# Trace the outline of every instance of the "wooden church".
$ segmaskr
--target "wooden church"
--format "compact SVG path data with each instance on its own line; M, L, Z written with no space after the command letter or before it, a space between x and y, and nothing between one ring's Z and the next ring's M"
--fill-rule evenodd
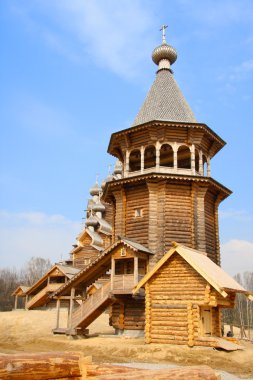
M110 312L110 322L116 333L133 336L145 334L146 343L156 342L195 345L215 345L215 339L221 337L221 308L234 307L235 293L243 293L247 296L253 297L220 268L220 255L218 213L219 204L230 195L231 191L211 177L211 160L226 143L205 124L198 122L175 80L171 66L177 59L176 49L166 43L164 26L162 44L153 50L152 58L157 67L156 77L139 112L130 128L112 133L107 152L117 158L114 170L101 185L97 183L91 188L85 227L79 235L72 251L72 266L79 270L46 298L57 301L57 319L54 332L70 335L87 334L89 324L109 306ZM69 317L67 326L63 328L59 326L61 303L69 301Z

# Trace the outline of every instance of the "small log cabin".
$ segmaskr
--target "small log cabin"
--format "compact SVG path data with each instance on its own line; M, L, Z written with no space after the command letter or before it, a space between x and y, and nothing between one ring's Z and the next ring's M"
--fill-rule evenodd
M247 291L217 265L207 257L205 253L174 243L174 247L170 249L160 261L155 266L152 270L148 272L135 288L133 292L135 294L143 287L145 287L145 335L146 343L163 343L186 344L190 346L198 345L213 346L217 346L217 337L222 337L221 320L221 308L234 308L236 293L243 293L253 301L252 295Z
M227 143L205 124L198 122L175 80L171 67L177 59L176 49L167 44L164 35L162 44L153 50L152 59L157 66L156 77L131 127L112 133L107 152L117 159L113 172L99 186L98 181L90 190L85 223L71 252L73 264L71 278L61 275L61 281L53 284L48 283L48 274L30 288L27 294L35 299L27 304L29 308L57 301L57 318L54 332L71 335L85 334L90 323L109 306L110 308L110 322L116 333L142 335L145 331L147 344L153 342L213 345L212 337L220 338L220 308L233 307L235 292L249 293L221 270L218 213L218 207L232 192L211 176L211 160ZM69 318L66 328L59 328L60 307L67 302L69 306ZM172 241L178 241L177 246L172 247Z

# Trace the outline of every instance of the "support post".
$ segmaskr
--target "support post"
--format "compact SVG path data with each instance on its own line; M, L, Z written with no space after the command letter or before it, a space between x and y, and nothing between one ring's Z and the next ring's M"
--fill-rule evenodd
M210 177L211 175L210 161L210 157L207 157L207 176Z
M138 284L138 258L136 255L134 258L134 286Z
M69 328L71 328L72 322L72 317L74 302L75 293L75 289L73 286L71 289L70 305L69 312L68 327Z
M126 151L126 155L125 168L125 177L128 177L129 169L129 159L130 153L127 149Z
M57 298L56 305L57 310L56 313L57 311L56 318L56 329L60 328L59 327L60 311L60 298Z
M17 308L18 296L16 293L15 297L15 301L14 310L18 309Z
M113 290L114 281L115 271L115 260L113 257L111 260L111 290Z
M190 151L191 149L191 170L193 175L195 175L195 147L196 146L192 145Z
M175 144L174 143L173 150L173 166L175 171L177 171L177 152L178 146Z
M156 147L156 171L159 171L160 165L160 146L159 142L157 142Z
M141 146L141 173L145 172L144 171L144 154L145 150L144 146Z
M25 297L25 310L27 310L28 296L27 294Z

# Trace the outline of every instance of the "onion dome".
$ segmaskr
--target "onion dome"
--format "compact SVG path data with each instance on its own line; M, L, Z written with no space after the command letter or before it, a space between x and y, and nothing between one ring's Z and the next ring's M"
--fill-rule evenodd
M92 208L93 211L96 212L104 212L105 210L105 206L100 202L96 203L95 203Z
M114 170L114 174L122 174L122 164L118 159L115 164Z
M169 61L171 66L176 60L177 58L177 53L175 49L171 46L166 43L163 43L163 44L159 46L154 49L152 55L152 59L155 64L159 65L159 62L164 59Z
M87 220L86 220L85 224L88 228L90 226L95 227L98 223L97 219L92 215L91 214Z
M99 194L102 190L100 186L99 186L97 182L96 181L95 185L90 188L90 193L92 196L96 195L100 195Z
M170 69L170 66L176 61L177 57L177 53L175 49L171 46L166 43L166 39L165 30L167 27L167 25L162 25L161 29L162 33L162 44L154 49L153 53L152 54L152 59L155 64L159 65L159 69L158 71L162 69Z

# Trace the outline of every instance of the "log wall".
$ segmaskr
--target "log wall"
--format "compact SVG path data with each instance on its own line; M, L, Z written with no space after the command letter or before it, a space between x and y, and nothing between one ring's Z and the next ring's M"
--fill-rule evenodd
M84 246L81 250L73 254L73 265L74 267L82 269L86 267L90 263L97 258L100 252L96 249L90 245L91 241L90 235L86 234L82 242Z
M198 338L201 334L200 317L200 309L201 305L208 305L214 295L218 293L208 285L206 281L182 258L178 254L174 254L154 275L149 281L145 288L146 296L146 320L145 337L147 343L167 343L195 345ZM219 308L215 307L212 311L212 334L220 337L220 317Z
M139 243L147 246L148 240L149 211L149 195L147 185L144 183L140 185L134 184L134 186L125 187L126 201L125 216L126 220L126 224L125 228L126 236L131 239L135 239ZM135 213L136 209L141 209L141 216L136 216Z
M208 253L208 257L217 264L216 243L216 229L215 208L215 202L217 197L216 194L212 193L211 191L207 191L205 197L205 225L206 247L206 252Z
M111 308L110 314L110 318L111 324L115 329L126 330L144 330L145 324L145 303L144 298L140 299L135 299L130 296L121 297L121 303L114 303Z

